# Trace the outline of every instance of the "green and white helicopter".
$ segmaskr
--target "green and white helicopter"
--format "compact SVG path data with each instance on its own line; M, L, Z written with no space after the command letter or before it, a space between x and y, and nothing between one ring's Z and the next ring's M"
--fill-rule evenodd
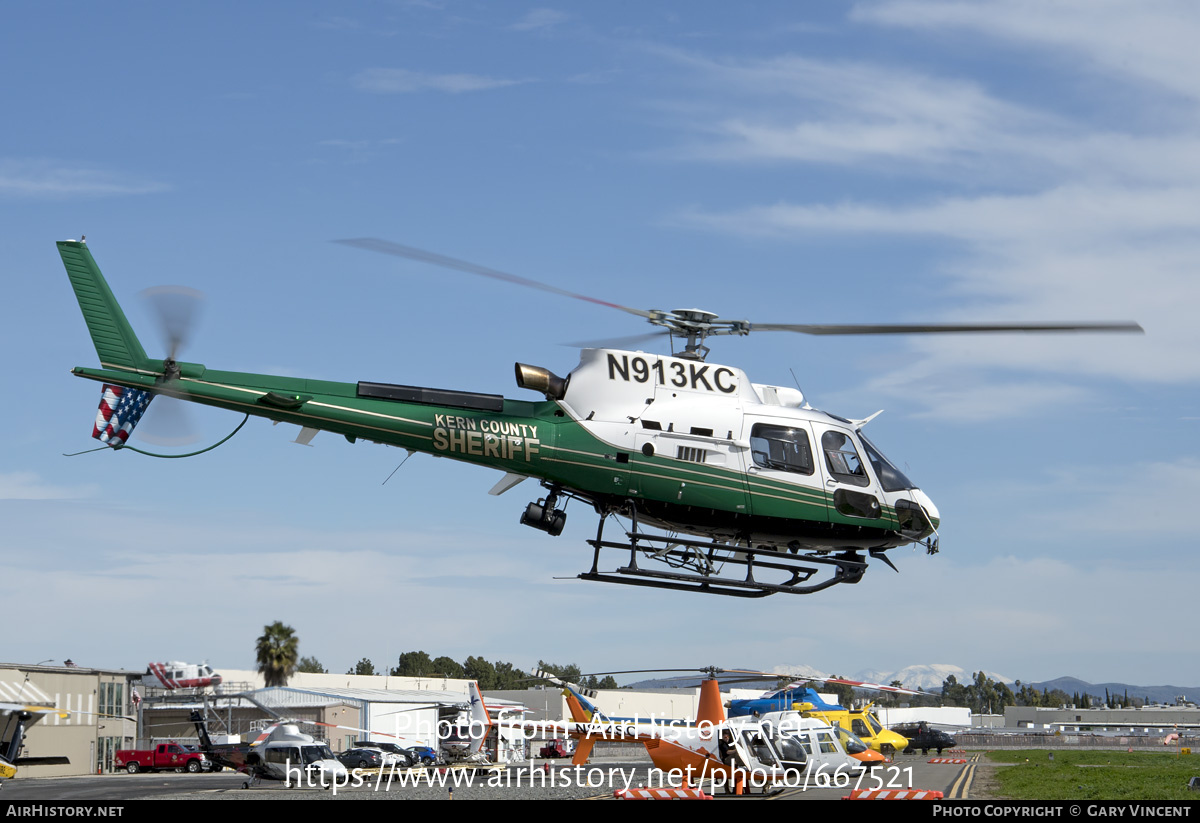
M580 500L599 517L591 566L579 579L744 597L809 593L860 580L871 557L893 566L885 551L915 542L936 553L939 510L861 431L871 418L852 420L810 408L799 389L753 383L740 368L705 362L707 337L773 330L820 335L1035 331L1142 331L1135 323L848 325L764 324L724 320L705 310L641 310L603 301L459 260L376 239L339 240L348 245L488 277L614 308L645 319L682 348L669 357L615 348L583 348L579 365L564 378L538 366L515 365L517 386L542 394L543 400L516 400L497 395L365 381L348 383L216 370L201 364L176 360L174 335L166 359L148 357L82 238L57 244L101 362L101 368L75 367L73 374L106 384L94 436L120 449L148 400L159 394L301 426L297 442L308 443L319 430L486 466L505 472L490 494L500 494L533 477L545 493L525 507L520 522L554 536L563 532L566 500ZM615 515L622 535L606 539L604 525Z

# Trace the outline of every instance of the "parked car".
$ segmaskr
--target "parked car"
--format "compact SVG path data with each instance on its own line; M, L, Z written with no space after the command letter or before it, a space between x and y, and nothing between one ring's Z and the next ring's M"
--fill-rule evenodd
M223 770L223 766L210 758L205 757L205 765L202 771L213 772L218 772ZM184 747L187 751L203 755L203 753L196 745L188 744L184 744Z
M355 747L337 755L337 759L348 769L363 768L361 769L381 768L383 764L383 754L380 750L367 748Z
M405 750L392 743L382 743L375 741L361 741L356 742L357 747L375 750L381 753L383 768L408 768L412 766L412 762Z
M157 744L156 748L145 750L118 750L114 757L114 767L119 770L123 769L132 775L141 771L176 770L197 773L210 769L205 754L189 750L177 742Z
M428 746L415 746L404 749L414 765L418 763L424 766L431 766L438 762L438 754L434 749Z
M565 738L550 739L539 751L538 756L544 759L559 758L566 758L572 756L574 749L570 740Z

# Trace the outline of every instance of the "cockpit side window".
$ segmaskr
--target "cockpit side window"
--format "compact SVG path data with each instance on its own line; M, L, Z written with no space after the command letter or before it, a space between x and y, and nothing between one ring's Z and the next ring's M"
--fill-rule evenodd
M847 435L840 431L828 430L822 436L822 447L825 455L827 467L831 475L840 482L861 486L871 485L863 464L853 443Z
M750 439L752 458L756 466L807 475L814 474L814 462L807 432L803 429L763 424L755 424L752 430Z

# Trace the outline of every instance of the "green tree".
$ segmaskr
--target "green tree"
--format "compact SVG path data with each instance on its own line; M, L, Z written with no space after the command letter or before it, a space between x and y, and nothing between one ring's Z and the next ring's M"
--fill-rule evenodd
M993 708L994 713L998 714L1002 714L1006 706L1017 705L1016 695L1008 685L998 681L995 685L996 697L996 703Z
M853 687L845 684L827 682L824 688L836 695L838 704L848 709L853 708L855 695ZM845 679L841 675L835 674L833 680L840 680Z
M448 656L441 656L432 660L432 671L450 678L461 679L465 677L465 671L463 666Z
M256 656L259 672L264 676L266 687L285 686L289 677L296 672L298 656L298 640L293 629L280 621L264 627L264 632L258 639L256 645Z
M966 706L968 702L967 687L959 683L955 675L950 674L943 683L942 690L942 694L946 703L956 706Z
M399 657L397 666L392 669L390 675L397 676L422 677L435 673L433 662L425 651L403 652Z
M905 696L898 693L888 692L881 692L876 695L872 695L873 702L877 705L887 707L897 707L907 700L911 700L909 696ZM893 680L888 685L895 688L903 688L903 683L899 680Z
M296 672L309 673L327 673L327 671L316 657L305 656L300 659L296 668Z
M1017 704L1017 697L1006 684L994 681L983 672L973 672L973 682L968 686L958 688L962 689L961 703L969 707L977 714L998 714L1003 712L1005 706ZM949 687L951 676L944 686L944 690Z
M498 660L494 665L496 680L495 690L504 690L520 689L524 687L529 676L525 671L516 668L510 663Z
M582 678L581 670L578 665L574 664L560 665L539 660L537 668L555 676L565 681L589 687L588 685L581 682Z
M1068 704L1073 702L1073 698L1060 689L1056 689L1047 692L1044 687L1042 706L1049 707L1056 707Z
M495 667L484 658L471 656L467 658L464 664L465 678L477 681L480 691L495 689L497 677Z
M362 675L374 675L377 673L371 660L364 657L351 669L345 674Z
M994 713L995 707L999 704L997 685L991 678L981 671L974 674L974 702L976 714L989 714Z
M1040 693L1034 688L1026 684L1020 685L1018 680L1019 692L1015 695L1019 705L1036 707L1041 706L1042 693Z

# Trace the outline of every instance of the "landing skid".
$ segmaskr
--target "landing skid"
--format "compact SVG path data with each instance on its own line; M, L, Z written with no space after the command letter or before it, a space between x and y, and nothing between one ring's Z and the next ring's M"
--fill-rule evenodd
M632 524L624 542L605 541L603 533L606 516L601 516L596 538L586 541L595 549L591 570L576 576L583 580L748 598L762 598L776 593L811 594L841 583L858 583L868 566L861 554L851 551L836 554L798 553L776 549L756 548L727 543L644 533L638 530L636 506L629 501ZM600 555L603 549L628 551L628 562L609 573L599 571ZM671 570L650 569L639 566L639 552L646 559L665 563ZM722 570L729 564L745 568L744 576L726 576ZM822 567L829 567L830 576L815 583L808 583ZM756 572L778 579L775 583L756 579Z

